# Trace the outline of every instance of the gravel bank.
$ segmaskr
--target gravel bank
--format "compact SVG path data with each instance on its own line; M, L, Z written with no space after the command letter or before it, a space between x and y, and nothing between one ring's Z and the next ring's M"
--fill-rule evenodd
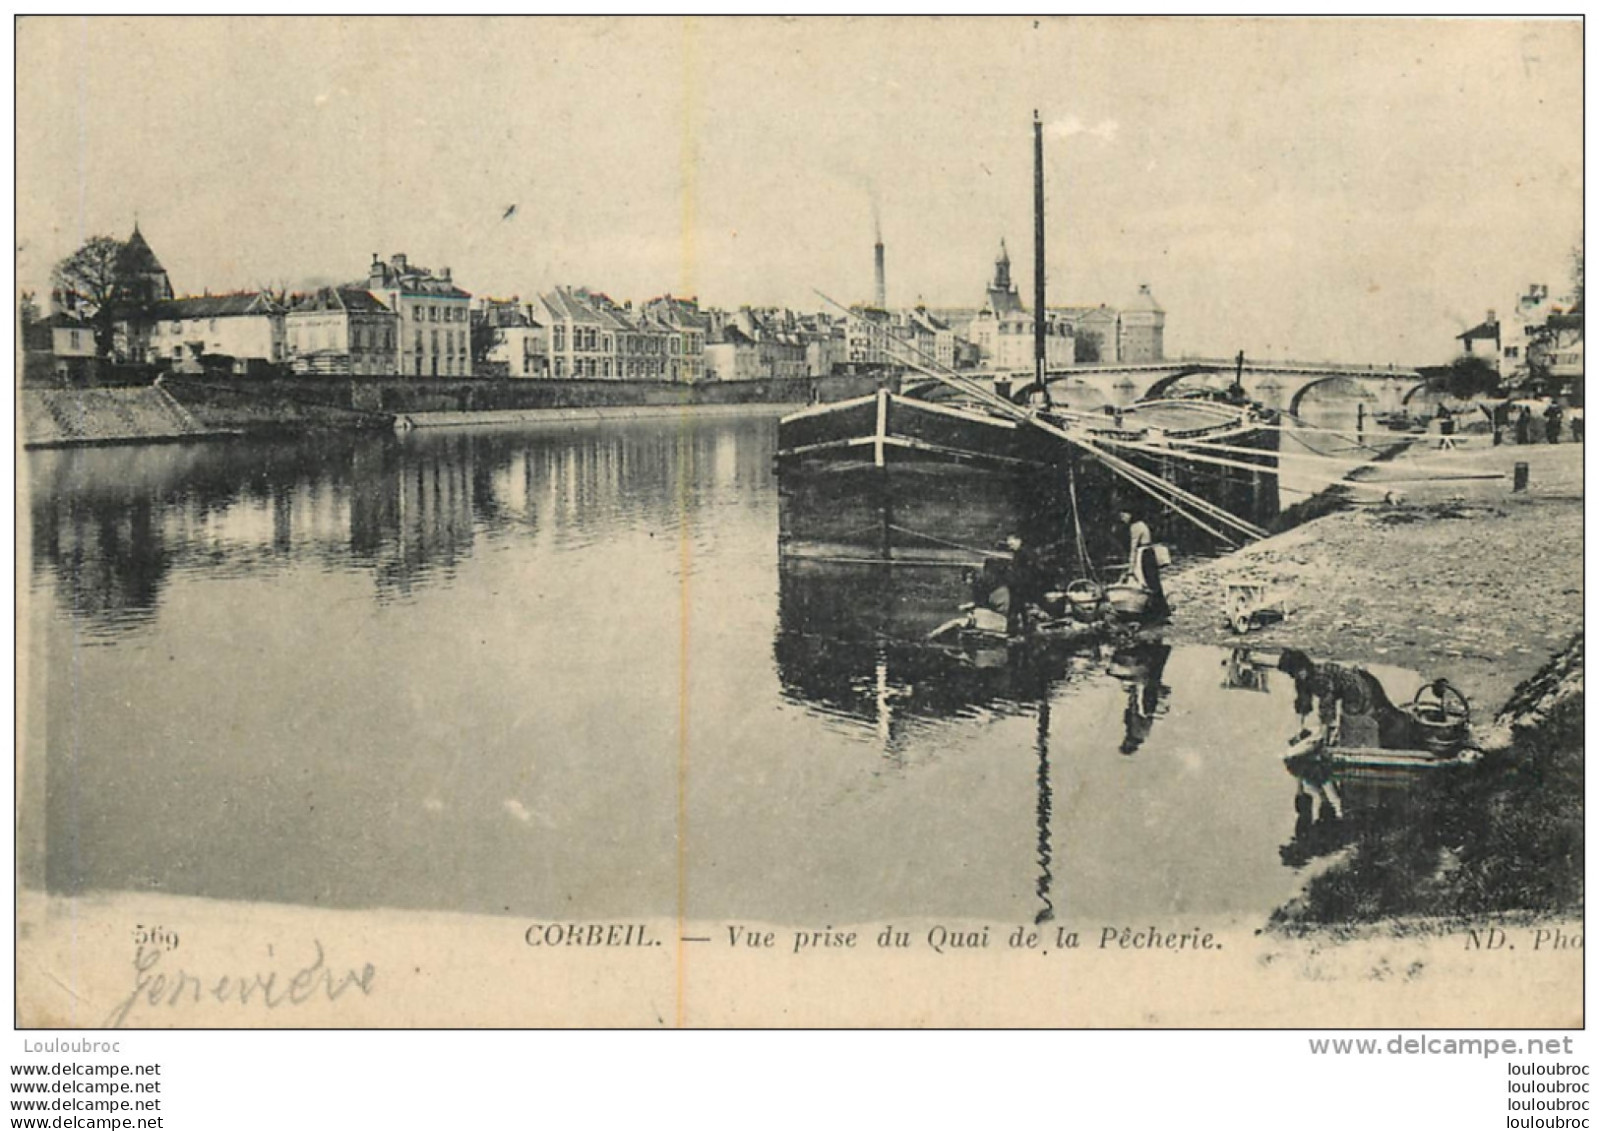
M1171 636L1223 646L1245 643L1257 649L1298 648L1318 658L1348 663L1396 665L1447 679L1466 692L1484 721L1582 627L1582 445L1563 444L1421 452L1415 459L1433 469L1467 475L1502 473L1506 478L1396 483L1399 499L1330 514L1229 556L1172 571L1166 586L1174 607ZM1268 586L1288 610L1286 618L1239 637L1226 624L1227 585L1236 581ZM1401 460L1377 470L1376 481L1412 479L1419 473ZM1511 476L1516 462L1529 464L1530 490L1513 494Z

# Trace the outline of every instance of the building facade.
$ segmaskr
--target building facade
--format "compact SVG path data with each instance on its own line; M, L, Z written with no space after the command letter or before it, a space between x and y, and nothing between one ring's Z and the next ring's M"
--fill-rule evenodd
M995 264L995 274L987 289L985 305L978 311L969 328L970 339L978 348L984 368L997 371L1032 371L1035 364L1035 320L1023 306L1011 275L1011 263L1003 240ZM1070 366L1076 359L1071 321L1055 311L1047 310L1045 322L1045 362L1048 369L1053 370Z
M735 323L730 323L723 328L718 340L705 347L706 379L725 381L756 380L762 377L759 344Z
M285 357L296 373L336 375L393 375L399 373L400 318L371 292L355 286L326 287L294 299L285 317Z
M541 320L547 325L552 378L618 379L617 337L629 328L626 323L612 316L606 308L610 304L596 301L595 296L585 288L560 287L539 297L544 316Z
M1149 284L1141 284L1132 302L1120 312L1119 344L1117 361L1124 363L1158 362L1164 360L1164 333L1165 313L1153 296Z
M429 269L410 264L405 254L395 254L387 264L374 254L365 287L398 317L400 326L398 355L401 374L410 376L449 377L471 376L473 372L470 343L470 294L454 284L448 266L435 274Z
M231 357L241 371L251 362L281 364L285 359L285 308L274 299L261 292L244 292L224 295L189 297L159 302L148 308L150 358L177 364L193 363L208 355Z
M548 378L551 374L547 327L538 314L543 309L535 303L522 303L518 297L509 300L487 299L472 314L474 326L486 341L480 356L474 356L474 366L481 364L479 375L537 379Z
M118 360L140 364L150 363L161 357L153 342L154 333L153 308L174 298L174 292L168 274L135 222L132 233L119 252L115 265L116 291L111 354Z
M667 380L695 383L706 378L705 352L710 322L699 306L697 298L676 298L668 294L651 300L643 306L644 311L672 333L674 339L669 346L669 364Z

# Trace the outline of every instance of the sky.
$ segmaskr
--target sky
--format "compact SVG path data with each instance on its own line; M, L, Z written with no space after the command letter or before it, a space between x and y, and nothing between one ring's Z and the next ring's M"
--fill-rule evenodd
M50 266L93 234L127 237L136 219L181 294L362 279L374 252L443 268L474 295L527 296L558 284L583 285L638 302L671 291L714 305L784 305L806 310L871 299L874 232L885 241L889 305L978 306L1003 237L1024 298L1032 289L1032 112L1045 123L1049 304L1125 304L1147 282L1166 312L1166 354L1428 365L1456 353L1454 336L1538 281L1564 291L1582 231L1582 39L1578 21L1108 18L590 18L23 18L17 33L17 232L19 285L47 292Z

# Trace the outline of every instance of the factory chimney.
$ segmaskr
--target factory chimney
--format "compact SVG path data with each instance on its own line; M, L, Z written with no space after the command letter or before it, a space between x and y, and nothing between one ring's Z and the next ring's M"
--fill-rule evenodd
M877 309L886 309L886 291L884 246L879 232L874 249L875 277L875 285L874 304Z

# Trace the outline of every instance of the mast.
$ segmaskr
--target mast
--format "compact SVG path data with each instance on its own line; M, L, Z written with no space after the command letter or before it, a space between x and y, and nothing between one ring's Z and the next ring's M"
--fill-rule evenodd
M1037 389L1043 394L1045 405L1049 405L1049 395L1046 382L1047 371L1046 350L1044 194L1042 125L1036 108L1034 114L1034 196L1035 212L1034 251L1034 378Z

